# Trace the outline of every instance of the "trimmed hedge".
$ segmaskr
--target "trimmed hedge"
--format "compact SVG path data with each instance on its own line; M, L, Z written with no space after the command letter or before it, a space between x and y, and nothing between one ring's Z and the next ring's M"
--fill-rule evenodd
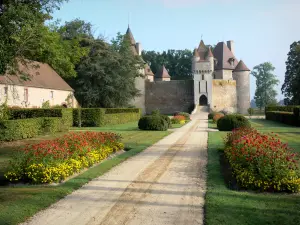
M248 119L241 115L235 114L230 114L232 115L227 115L221 118L217 121L217 126L220 132L221 131L231 131L237 128L242 128L240 127L246 128L250 128L251 126L251 125Z
M138 125L139 129L144 130L164 131L168 130L168 125L166 121L162 116L158 115L151 115L149 116L145 116L140 119L138 123Z
M34 118L47 117L62 117L63 110L61 109L9 109L8 112L9 116L9 120L24 119Z
M275 121L294 126L300 126L300 122L299 109L294 109L294 112L281 112L283 111L275 112L272 111L266 112L266 119L269 120Z
M13 110L14 112L9 116L13 115L17 118L24 117L33 117L35 118L18 119L12 120L4 120L0 122L0 141L9 141L18 140L35 137L36 136L45 133L54 133L58 132L67 131L72 125L73 118L72 109L67 109L55 109L52 114L48 111L44 114L42 114L43 110L37 109L26 109L18 110L20 109ZM58 115L62 115L59 117L42 117L36 118L33 116L42 115ZM22 116L22 111L24 113Z
M127 108L116 109L112 108L107 109L103 108L84 108L80 109L74 109L73 112L73 126L79 126L79 121L81 118L81 126L84 127L99 127L107 125L112 125L121 124L129 122L137 121L140 119L141 115L141 111L140 109L132 108L127 109ZM80 114L81 111L81 116Z
M275 106L265 107L265 113L270 112L268 111L278 112L282 111L283 112L293 112L294 108L298 108L299 110L300 106L295 106L289 105L291 106Z

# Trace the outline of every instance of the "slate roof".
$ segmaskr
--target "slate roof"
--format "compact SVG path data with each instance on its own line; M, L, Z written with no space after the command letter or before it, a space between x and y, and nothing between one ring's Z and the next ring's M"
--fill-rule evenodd
M151 69L149 65L147 64L146 63L145 70L145 75L152 76L154 76L154 74Z
M214 49L213 54L214 56L217 60L217 65L215 65L215 70L220 70L225 69L234 70L238 63L238 61L230 50L224 42L219 42L215 48ZM233 63L233 65L231 65L230 60L234 60Z
M207 53L208 49L207 49L206 45L205 45L203 40L201 40L199 45L198 50L200 57L201 60L205 60Z
M157 73L155 75L156 78L171 78L171 77L168 72L164 65L157 71Z
M129 26L126 32L126 34L129 38L131 45L130 47L134 55L138 55L138 52L136 46L136 42L133 35L131 30Z
M244 60L240 60L238 64L234 70L235 71L237 72L242 71L250 71L250 70L245 64L243 61Z
M207 57L214 57L213 53L212 52L210 47L208 53Z
M199 53L196 47L194 50L194 57L200 57Z
M3 76L0 75L0 84L14 85L30 87L43 88L48 89L61 90L70 91L74 91L48 64L37 62L32 62L32 65L38 65L39 68L28 65L29 66L25 66L20 63L19 64L19 69L20 71L29 75L30 79L25 81L19 78L21 74L14 75L10 75L6 74Z

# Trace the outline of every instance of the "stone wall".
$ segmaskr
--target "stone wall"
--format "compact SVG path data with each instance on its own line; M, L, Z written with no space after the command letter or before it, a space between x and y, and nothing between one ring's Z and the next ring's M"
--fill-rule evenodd
M212 102L210 106L211 110L216 111L220 111L224 109L225 109L231 112L236 112L237 110L237 100L236 81L234 80L213 80L212 85Z
M187 112L194 103L194 80L187 80L183 81L177 80L179 81L166 81L146 82L146 97L145 101L146 105L146 113L149 114L154 110L158 109L164 114L172 114L176 111L183 111Z

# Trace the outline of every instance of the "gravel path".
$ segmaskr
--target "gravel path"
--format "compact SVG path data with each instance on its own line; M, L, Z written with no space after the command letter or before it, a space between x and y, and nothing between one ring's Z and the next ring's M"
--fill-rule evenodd
M40 212L24 224L37 225L49 224L58 225L73 224L71 225L92 224L114 225L125 224L133 225L176 224L182 224L186 225L195 224L203 224L203 210L206 185L207 141L208 136L207 131L207 113L201 112L193 115L193 120L189 123L147 149L138 155L128 160L117 166L104 175L90 182L45 210Z

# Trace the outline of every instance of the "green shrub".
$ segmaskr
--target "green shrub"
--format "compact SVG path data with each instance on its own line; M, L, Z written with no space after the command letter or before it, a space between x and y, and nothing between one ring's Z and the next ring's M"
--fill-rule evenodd
M186 117L185 118L185 120L189 121L190 119L190 114L185 112L179 112L178 115Z
M208 119L213 119L213 118L217 112L213 112L215 111L212 112L208 114Z
M216 113L213 118L213 122L216 123L217 123L217 121L221 118L225 116L223 113Z
M217 126L220 132L221 131L231 131L237 128L243 127L247 128L251 127L251 125L249 121L244 116L236 114L231 114L233 115L227 115L221 118L217 121Z
M171 128L172 127L172 123L170 118L168 117L170 116L164 115L160 115L167 123L168 124L168 128Z
M18 140L35 137L36 136L40 134L41 134L42 128L42 118L34 118L30 119L11 120L7 120L0 122L0 140L3 141L9 141Z
M165 131L168 129L168 125L166 121L163 117L154 115L150 115L152 116L145 116L140 119L138 123L138 125L139 129L144 130L152 130L161 131Z
M248 110L247 110L249 115L252 116L254 113L254 109L252 108L248 108Z
M157 109L155 111L154 109L151 113L151 115L161 115L160 111Z
M46 117L62 117L62 111L67 109L9 109L8 114L9 112L9 118L10 120L23 119L35 118Z
M280 112L278 111L289 112L293 112L293 109L296 108L300 108L300 106L296 106L290 105L288 106L273 106L265 107L265 112L271 111L275 111Z
M47 109L51 108L50 107L50 103L49 100L42 103L42 108Z
M73 109L73 126L79 126L80 120L81 122L81 126L84 127L99 127L109 125L123 124L124 123L137 121L140 119L141 111L140 109L116 109L110 108L112 109L98 108L84 108L80 109ZM80 114L81 112L81 116L80 118Z
M266 113L266 120L270 120L286 124L296 126L300 124L298 122L299 118L300 117L291 112L275 112L269 111L267 112Z
M28 116L34 118L3 120L0 124L0 141L9 141L18 140L35 137L40 134L49 133L54 133L58 132L67 131L71 127L73 122L73 118L72 109L62 109L56 110L50 109L46 110L42 109L29 110L25 110L13 110L12 115L17 118L20 117L24 117ZM36 117L39 115L57 115L59 114L62 116L52 117Z

